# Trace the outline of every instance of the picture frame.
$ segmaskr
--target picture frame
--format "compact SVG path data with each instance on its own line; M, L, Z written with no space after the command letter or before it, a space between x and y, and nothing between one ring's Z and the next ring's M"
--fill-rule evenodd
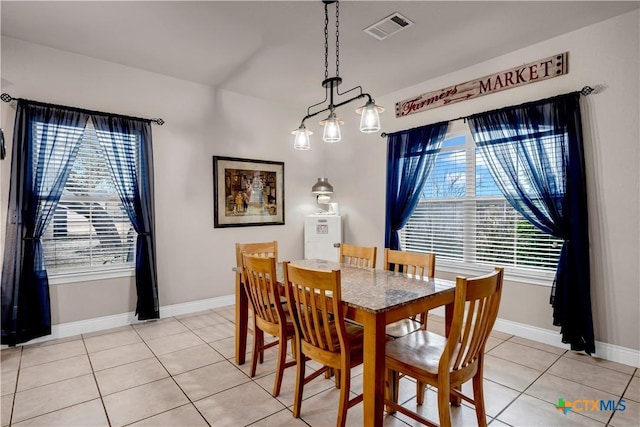
M273 225L285 225L284 178L284 162L217 156L213 156L214 214L214 228Z

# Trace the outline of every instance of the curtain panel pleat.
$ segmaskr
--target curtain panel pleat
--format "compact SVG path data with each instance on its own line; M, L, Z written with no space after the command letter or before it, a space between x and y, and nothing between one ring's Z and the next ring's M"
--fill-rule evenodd
M550 299L553 309L554 325L561 327L562 341L571 345L572 350L594 353L595 349L590 292L590 273L587 199L580 105L580 93L576 92L547 99L467 117L470 129L481 155L496 183L505 197L514 208L540 230L564 240Z
M423 187L427 180L432 169L448 128L448 121L398 132L388 135L387 176L386 196L385 247L395 250L400 249L399 231L403 228L418 204Z
M136 264L135 268L137 299L136 312L139 320L159 319L159 310L155 240L153 169L151 126L149 121L129 119L118 116L110 116L93 114L92 118L100 144L106 156L108 166L119 196L130 220L137 234L136 249ZM130 157L134 151L127 147L131 144L138 144L138 162ZM127 140L131 136L135 136L134 140Z
M19 100L15 120L5 246L2 271L1 299L2 321L1 343L13 346L51 333L51 320L48 278L45 270L41 238L55 211L79 148L81 140L88 118L87 114L50 106L44 106ZM64 158L60 158L56 153L65 153ZM38 130L34 123L43 123Z

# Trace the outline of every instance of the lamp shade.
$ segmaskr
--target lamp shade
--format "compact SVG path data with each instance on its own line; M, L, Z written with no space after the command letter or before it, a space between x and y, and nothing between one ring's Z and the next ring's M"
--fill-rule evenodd
M332 194L333 192L333 186L329 183L327 178L325 177L320 177L315 184L314 184L312 188L312 192L313 194L322 195Z
M308 130L307 130L303 123L299 128L291 132L294 136L294 148L298 150L310 150L310 140L309 136L314 133Z
M360 131L364 133L371 133L379 131L381 126L380 123L379 113L385 111L382 107L375 105L374 101L369 101L364 106L357 109L356 110L357 113L361 114Z
M339 142L341 139L341 132L340 127L345 122L337 118L335 113L332 111L327 119L320 121L320 125L324 126L323 139L325 142L332 143Z

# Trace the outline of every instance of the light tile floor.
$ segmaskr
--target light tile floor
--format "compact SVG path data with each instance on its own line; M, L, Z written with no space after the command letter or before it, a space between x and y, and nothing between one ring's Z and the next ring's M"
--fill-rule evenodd
M234 307L186 315L69 338L7 349L1 351L1 426L334 426L336 418L338 392L333 382L321 377L306 385L300 420L291 416L295 368L285 370L281 394L276 399L271 396L274 378L276 349L268 350L255 378L249 378L249 362L239 367L234 362ZM488 342L485 366L485 396L488 423L492 426L640 426L640 376L636 368L582 355L495 331ZM425 404L419 408L415 405L415 382L402 378L399 398L405 404L437 422L436 391L428 390ZM583 409L581 405L565 414L555 407L560 397L569 402L580 400L623 401L619 411ZM472 406L464 405L451 409L454 426L477 425ZM362 403L349 410L347 423L351 426L363 426ZM414 426L414 422L400 414L385 417L385 426ZM352 392L359 393L362 389L362 366L353 370ZM442 318L430 315L429 328L435 331L444 331ZM309 369L318 369L317 365L309 361ZM470 383L463 388L470 393Z

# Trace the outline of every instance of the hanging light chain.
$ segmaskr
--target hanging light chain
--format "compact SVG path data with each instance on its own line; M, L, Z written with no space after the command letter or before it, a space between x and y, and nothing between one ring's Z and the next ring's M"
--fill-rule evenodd
M325 47L325 79L329 78L328 77L328 25L329 21L328 16L328 4L325 3L325 20L324 25Z
M336 1L336 77L339 77L339 1Z

